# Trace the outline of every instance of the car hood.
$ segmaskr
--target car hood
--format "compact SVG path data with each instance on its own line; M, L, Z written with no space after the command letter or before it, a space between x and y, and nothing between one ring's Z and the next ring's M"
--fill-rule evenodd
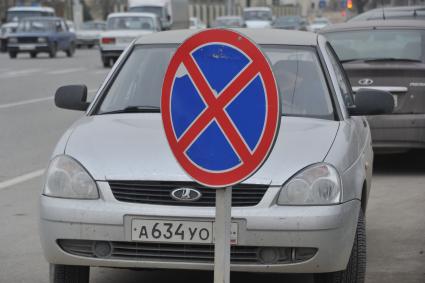
M87 116L77 122L65 148L65 153L79 161L97 181L112 180L134 180L191 181L190 177L183 171L175 159L170 149L165 136L160 114L118 114ZM262 167L244 183L281 185L289 178L301 169L311 164L323 161L332 145L339 127L339 122L307 118L289 117L283 117L281 121L281 128L273 150Z
M103 32L101 34L101 37L113 37L117 38L132 37L136 38L137 37L145 35L152 34L153 32L154 31L142 30L113 30L109 31Z
M271 22L267 21L251 20L251 21L249 20L245 22L247 28L267 28L271 27Z

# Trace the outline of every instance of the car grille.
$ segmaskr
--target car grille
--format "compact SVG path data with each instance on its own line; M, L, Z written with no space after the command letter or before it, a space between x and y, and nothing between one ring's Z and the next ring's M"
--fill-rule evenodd
M155 261L178 262L207 263L214 263L214 245L184 244L162 244L150 243L128 242L98 242L90 240L68 240L58 240L59 246L67 253L79 256L94 258L99 258L144 261L142 260ZM314 248L310 249L310 255L300 257L295 254L298 248L280 247L237 246L231 246L231 261L233 264L271 264L271 262L265 263L260 254L263 248L270 249L274 249L278 251L278 255L274 260L272 264L281 264L299 262L311 259L318 250ZM95 247L96 243L105 243L111 246L110 252L106 255L102 256L97 256Z
M38 37L19 37L18 40L19 43L37 43Z
M215 206L215 190L201 186L193 182L154 182L126 181L110 181L109 184L115 198L119 201L137 203L161 205L184 206L198 206L211 207ZM255 206L259 203L268 189L268 185L262 185L240 184L232 188L232 206L237 207ZM175 200L171 196L171 192L178 188L192 188L198 190L202 195L198 200L192 202Z

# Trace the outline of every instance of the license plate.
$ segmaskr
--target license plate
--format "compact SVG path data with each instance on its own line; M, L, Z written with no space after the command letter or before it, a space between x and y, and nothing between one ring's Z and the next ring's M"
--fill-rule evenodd
M173 221L145 219L132 219L131 226L131 240L134 241L171 243L186 243L209 244L214 243L214 222L210 221ZM232 223L231 230L231 244L237 244L238 232L238 223Z
M19 45L19 49L22 50L33 50L37 47L35 45L31 45L27 44L29 45Z

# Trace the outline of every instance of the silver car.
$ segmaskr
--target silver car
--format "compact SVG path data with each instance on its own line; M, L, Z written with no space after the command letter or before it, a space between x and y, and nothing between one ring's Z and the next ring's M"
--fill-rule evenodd
M87 88L81 84L59 88L54 99L58 107L86 111L85 115L64 134L53 153L41 199L40 220L41 242L51 269L51 282L88 282L90 266L139 268L213 270L215 199L214 191L194 183L179 166L172 154L164 134L159 106L163 78L170 59L178 46L196 31L182 30L158 33L142 37L126 49L99 90L93 102L87 103ZM279 135L273 150L262 168L247 180L233 188L231 270L249 272L312 273L319 282L363 282L366 264L365 215L371 182L373 156L369 126L363 115L387 113L393 109L393 100L390 94L376 90L362 90L353 98L350 85L333 51L323 36L304 32L276 30L244 30L239 31L258 43L270 61L281 94L283 111Z

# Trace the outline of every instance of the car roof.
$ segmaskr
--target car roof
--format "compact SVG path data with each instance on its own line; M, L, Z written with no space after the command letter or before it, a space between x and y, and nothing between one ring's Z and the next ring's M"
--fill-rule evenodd
M112 13L108 15L108 18L113 17L149 17L153 18L157 17L156 15L152 13L138 12L120 12L118 13Z
M12 12L15 11L34 11L49 12L53 12L54 14L54 9L50 7L36 7L30 6L32 7L24 6L15 6L17 7L12 7L7 10Z
M404 6L384 7L376 8L355 16L348 20L349 22L353 21L357 21L372 20L377 19L377 17L384 19L386 18L389 19L393 18L402 17L416 18L416 11L425 11L425 5L416 6ZM393 13L412 13L411 15L405 14L407 15L398 15Z
M407 29L425 29L425 21L409 20L372 20L368 21L359 21L347 22L338 24L334 24L326 27L319 31L319 33L324 33L340 31L345 30L357 30L368 29L383 28L394 29L398 28Z
M253 40L255 42L259 44L293 45L310 46L317 46L317 34L309 32L285 30L273 29L231 29L242 34ZM194 30L175 30L171 31L159 32L139 38L136 42L136 44L179 44L186 40L189 37L200 31Z

